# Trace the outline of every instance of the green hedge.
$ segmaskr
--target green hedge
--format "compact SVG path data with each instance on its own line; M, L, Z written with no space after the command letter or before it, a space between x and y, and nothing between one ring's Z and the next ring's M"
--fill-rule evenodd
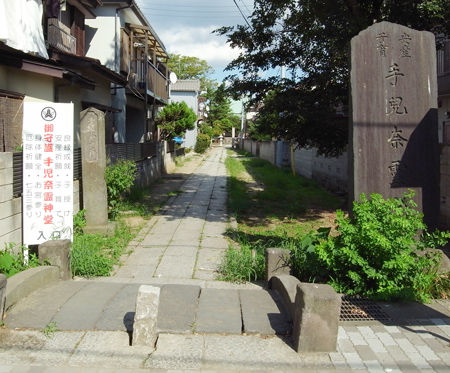
M204 153L208 148L210 144L211 138L206 134L198 134L197 139L197 141L195 147L195 152L200 153Z

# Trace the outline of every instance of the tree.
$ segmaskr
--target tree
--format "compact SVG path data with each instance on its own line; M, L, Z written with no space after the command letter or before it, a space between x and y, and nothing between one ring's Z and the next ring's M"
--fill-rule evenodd
M205 122L202 126L202 131L209 134L211 136L218 136L225 132L231 132L231 128L236 125L238 120L237 116L232 113L231 108L231 101L229 97L229 93L223 83L216 88L212 88L208 89L206 97L209 102L209 109L208 116Z
M212 67L204 60L191 56L185 56L177 54L169 54L168 66L171 71L175 72L175 73L179 79L199 79L201 83L201 89L204 90L214 85L214 81L207 77L214 71Z
M161 137L164 139L171 139L177 136L184 136L186 130L191 130L195 128L196 115L192 109L188 107L185 102L173 102L164 107L164 108L158 115L156 119L156 124L161 131Z
M450 8L448 0L412 0L408 1L382 0L255 0L254 10L250 19L251 27L241 25L221 28L215 32L227 36L232 46L242 49L241 54L228 65L227 69L238 71L226 78L232 82L230 89L237 95L248 94L256 101L262 102L268 93L272 91L272 97L265 100L265 114L277 119L271 129L274 135L297 141L300 146L316 146L321 153L332 155L341 152L347 142L347 124L342 120L336 120L336 105L348 103L349 65L349 43L351 38L375 22L388 21L405 25L416 29L433 31L437 35L450 35ZM289 72L288 79L274 76L262 77L261 72L284 65Z

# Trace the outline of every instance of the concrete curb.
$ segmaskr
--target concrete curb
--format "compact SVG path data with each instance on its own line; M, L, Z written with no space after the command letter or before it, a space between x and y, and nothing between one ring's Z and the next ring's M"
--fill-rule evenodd
M59 268L55 266L38 266L40 267L31 268L17 274L9 278L7 283L6 292L5 311L20 300L31 293L48 284L59 280Z
M290 321L294 320L295 310L295 301L297 290L297 285L301 283L297 278L291 275L277 275L270 278L268 285L269 289L276 291L279 296L284 307L287 312Z

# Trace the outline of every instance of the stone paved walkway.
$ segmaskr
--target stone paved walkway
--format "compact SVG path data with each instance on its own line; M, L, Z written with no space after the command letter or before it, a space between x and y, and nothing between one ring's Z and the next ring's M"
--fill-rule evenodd
M133 252L113 276L117 280L131 280L135 282L146 282L153 278L174 279L190 279L213 280L217 274L217 269L228 246L228 242L223 235L226 230L228 221L226 207L226 171L224 163L226 155L226 148L213 148L210 154L195 172L188 178L176 195L169 200L160 212L146 224L139 237Z

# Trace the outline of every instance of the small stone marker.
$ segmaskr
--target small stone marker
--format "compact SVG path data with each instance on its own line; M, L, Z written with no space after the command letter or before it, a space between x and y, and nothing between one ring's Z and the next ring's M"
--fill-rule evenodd
M104 175L106 166L105 137L105 122L104 113L94 108L88 108L80 113L81 150L82 152L82 175L83 197L83 206L86 211L86 226L83 230L89 233L107 233L112 229L108 222L107 192Z
M5 296L6 298L6 291L7 279L5 275L1 274L0 275L0 322L3 318L3 315L6 301Z
M425 221L431 229L437 225L439 214L439 155L437 121L437 104L436 49L434 36L431 32L418 31L386 21L372 25L351 40L351 66L352 124L350 131L352 142L350 149L350 179L350 201L358 199L360 194L381 193L385 198L400 196L409 189L415 190L416 194L414 199L425 215Z
M297 352L329 352L336 351L336 347L341 303L341 298L330 285L309 283L301 283L297 285L297 292L295 302L295 311L293 323L293 330L292 334L294 342L294 347Z
M288 250L277 248L266 248L266 281L269 281L273 276L282 275L289 275L290 273L289 261L290 257L290 251Z
M70 261L71 241L69 240L50 240L38 246L38 254L39 260L43 265L46 260L53 266L57 266L59 269L60 279L65 280L70 280L72 276Z
M134 319L132 345L140 345L153 347L156 342L158 334L157 333L157 318L160 299L160 289L161 288L147 285L142 285L139 287L136 304L136 311Z

